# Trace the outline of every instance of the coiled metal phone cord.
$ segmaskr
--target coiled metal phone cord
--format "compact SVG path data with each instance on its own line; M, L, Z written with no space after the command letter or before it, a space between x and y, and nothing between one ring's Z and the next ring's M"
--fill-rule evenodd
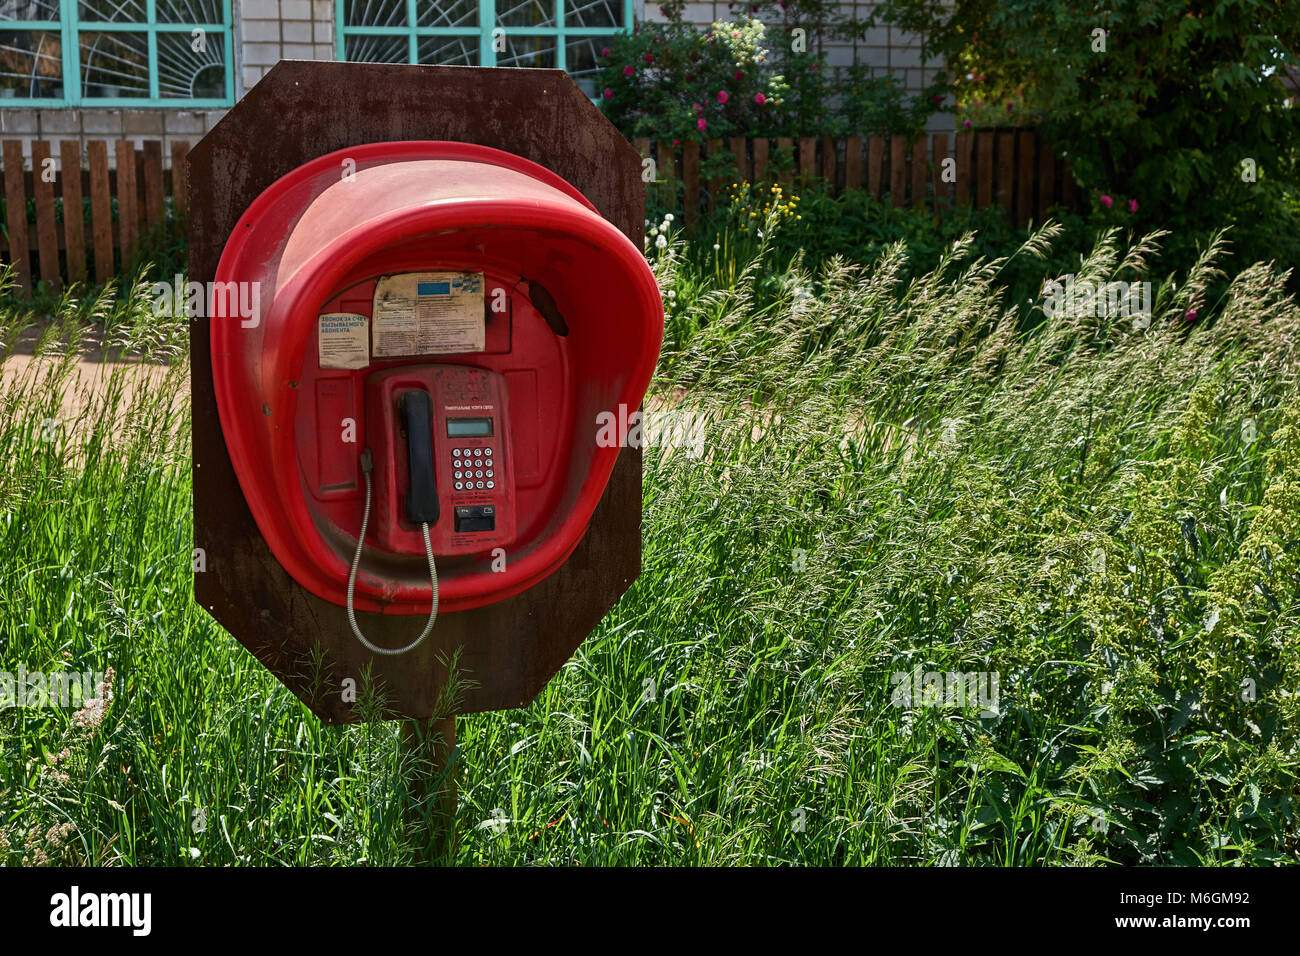
M427 522L420 522L428 563L432 588L432 602L429 620L423 631L412 643L400 648L390 649L377 646L367 639L358 626L354 611L354 595L356 579L361 559L364 539L367 528L372 496L372 478L373 463L370 449L365 449L361 456L361 466L365 482L365 502L362 522L348 583L346 603L348 617L353 633L362 644L373 653L390 656L401 655L413 650L421 644L433 629L437 615L439 600L439 591L437 573Z

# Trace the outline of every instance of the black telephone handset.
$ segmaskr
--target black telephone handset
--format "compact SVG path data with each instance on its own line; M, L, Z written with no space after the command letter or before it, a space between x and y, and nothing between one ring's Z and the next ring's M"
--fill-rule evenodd
M437 619L438 605L438 582L436 565L429 534L429 525L437 522L440 511L434 469L432 439L432 400L426 391L412 389L399 396L402 426L406 433L409 483L405 503L406 518L413 524L420 524L428 561L432 598L428 622L419 636L405 647L387 648L377 646L366 638L356 619L354 607L355 590L370 513L372 490L373 457L370 448L364 449L360 457L360 467L365 480L365 505L347 586L346 605L349 623L355 636L371 652L387 656L404 654L418 647L430 633Z
M439 517L440 509L434 467L432 440L433 407L429 394L421 389L404 392L401 398L401 411L403 426L406 433L408 466L408 488L404 504L406 518L411 524L436 523Z

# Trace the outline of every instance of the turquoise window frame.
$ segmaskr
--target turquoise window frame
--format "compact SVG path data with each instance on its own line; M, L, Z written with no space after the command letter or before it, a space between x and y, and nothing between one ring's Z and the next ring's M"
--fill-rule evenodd
M434 36L478 38L479 60L481 66L498 66L493 48L493 30L497 29L495 0L478 0L479 25L475 27L417 27L416 0L406 0L408 26L345 26L345 0L335 0L336 54L339 60L346 59L346 40L351 37L367 35L389 37L408 36L408 63L418 63L418 42L420 38ZM500 27L510 34L531 37L556 37L556 68L567 70L567 39L622 35L631 29L638 3L633 0L623 0L624 27L568 27L565 22L565 0L553 0L557 27Z
M64 97L16 97L0 100L0 108L15 107L143 108L160 107L178 109L230 107L234 102L233 17L230 2L223 9L227 23L174 23L157 21L155 0L146 0L146 23L80 21L77 0L60 0L60 20L36 21L0 21L0 31L19 31L60 33ZM103 32L146 33L148 46L149 95L145 97L84 97L80 57L80 36L81 32ZM215 98L161 97L159 93L157 38L159 34L180 33L190 36L195 28L220 35L223 46L225 73L225 96Z

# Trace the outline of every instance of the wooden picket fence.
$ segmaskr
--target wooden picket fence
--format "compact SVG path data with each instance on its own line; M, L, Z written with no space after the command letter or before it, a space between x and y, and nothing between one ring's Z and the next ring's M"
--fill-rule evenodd
M669 194L665 201L678 206L687 225L697 220L709 203L721 203L731 181L778 182L788 188L820 179L833 194L864 189L877 198L889 197L895 206L926 207L938 215L957 206L984 207L994 205L1003 208L1017 225L1043 221L1052 205L1078 210L1080 195L1069 166L1058 159L1038 131L1029 129L1000 129L957 133L932 133L911 141L906 137L821 137L713 140L706 143L638 140L633 142L643 157L655 159L656 183ZM714 174L702 179L701 168L706 162Z
M687 225L696 221L711 203L721 203L731 181L778 182L788 187L820 181L834 194L860 189L901 206L931 209L936 216L958 206L1001 206L1018 225L1043 220L1052 205L1078 210L1081 197L1070 171L1035 129L1004 129L908 137L821 137L713 140L705 143L635 140L641 155L655 159L660 197L679 208ZM49 141L33 141L30 167L25 165L20 140L4 140L2 146L6 261L13 263L15 284L25 291L44 280L56 291L68 282L106 282L131 264L141 240L161 223L174 229L186 208L185 160L189 143L171 143L171 169L164 169L162 141L88 141L84 156L79 141L57 143L61 169L52 178L44 174L54 147ZM117 168L109 169L110 148Z
M35 280L47 282L56 291L67 282L107 282L132 262L141 239L161 224L175 229L186 203L185 160L190 144L178 141L171 143L171 169L164 169L162 141L148 140L139 149L130 141L87 141L84 159L79 141L58 142L59 171L50 177L52 145L49 141L33 141L30 168L25 167L21 141L4 140L2 146L6 241L5 260L13 265L15 285L23 290L32 290ZM109 169L109 149L113 150L117 168Z

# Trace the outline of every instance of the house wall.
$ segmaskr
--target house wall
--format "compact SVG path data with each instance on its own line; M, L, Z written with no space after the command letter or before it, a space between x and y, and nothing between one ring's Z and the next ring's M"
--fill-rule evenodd
M82 140L99 139L163 140L165 161L170 162L170 145L175 139L195 143L227 112L223 109L15 108L0 108L0 137L22 140L26 157L30 157L32 140ZM335 59L334 0L233 0L235 99L242 97L279 59ZM885 26L870 31L863 38L847 42L810 36L810 46L821 46L833 67L861 62L898 77L909 92L920 92L940 67L939 61L922 64L918 39ZM686 8L687 21L702 26L732 17L727 0L689 3ZM931 117L931 130L951 129L951 115ZM645 2L644 19L663 20L657 3ZM852 0L855 7L864 12L876 4Z
M169 166L171 141L180 140L195 144L225 113L226 109L18 108L0 108L0 137L23 140L25 156L30 158L32 140L80 140L83 144L92 139L131 139L138 145L146 139L163 140L165 161ZM240 99L279 59L306 59L329 60L335 59L334 0L233 0L234 72L235 98ZM110 165L115 165L115 153L110 150Z

